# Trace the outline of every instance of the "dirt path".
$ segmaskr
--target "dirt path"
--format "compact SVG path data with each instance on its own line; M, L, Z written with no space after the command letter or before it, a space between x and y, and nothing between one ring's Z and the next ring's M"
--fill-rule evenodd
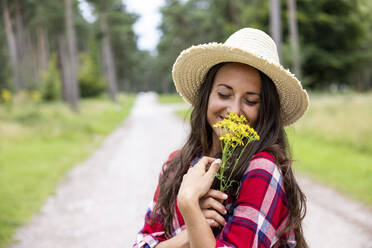
M90 159L74 168L60 184L55 195L50 197L40 213L35 216L29 224L19 229L14 237L19 241L9 248L108 248L130 247L135 239L136 233L143 225L143 218L147 205L151 201L158 174L162 164L170 153L181 145L187 135L188 126L172 113L176 106L162 106L157 103L155 94L139 94L131 114L123 125L107 138L105 142ZM302 178L301 182L308 197L309 213L306 219L305 233L308 238L311 247L348 247L359 248L372 247L372 214L361 206L343 198L331 190L313 183L307 179Z

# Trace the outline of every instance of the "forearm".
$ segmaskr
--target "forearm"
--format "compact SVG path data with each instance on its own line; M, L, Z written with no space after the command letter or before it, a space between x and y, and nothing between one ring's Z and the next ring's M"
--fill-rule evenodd
M179 234L172 238L162 242L155 246L155 248L189 248L188 234L187 234L186 230L184 230L179 233Z
M200 208L198 201L187 200L182 203L181 209L182 208L181 212L186 224L187 231L190 248L210 248L208 247L214 248L216 245L216 241L212 231L209 225Z

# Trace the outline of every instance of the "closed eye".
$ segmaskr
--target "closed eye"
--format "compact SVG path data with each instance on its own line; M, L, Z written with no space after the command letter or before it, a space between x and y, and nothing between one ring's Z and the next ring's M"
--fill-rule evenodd
M222 99L226 99L230 97L230 95L221 93L219 92L217 92L218 96L222 98Z
M245 101L247 104L252 106L258 103L258 101L252 101L248 99L245 99Z

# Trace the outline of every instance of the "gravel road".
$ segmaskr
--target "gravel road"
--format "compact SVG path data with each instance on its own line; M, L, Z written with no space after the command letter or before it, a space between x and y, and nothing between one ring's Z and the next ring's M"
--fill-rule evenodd
M59 184L55 194L49 198L39 213L35 215L30 223L18 229L15 235L16 243L8 248L109 248L130 247L135 239L137 231L142 227L144 214L147 206L151 200L162 164L170 153L182 145L188 132L188 126L179 118L173 114L174 109L184 106L176 105L161 105L157 103L155 94L151 93L139 94L131 113L125 123L109 136L102 145L88 160L72 169ZM319 247L323 248L334 247L372 248L372 212L364 206L345 198L333 190L317 184L306 178L300 177L300 182L308 198L308 214L304 223L305 234L311 247Z

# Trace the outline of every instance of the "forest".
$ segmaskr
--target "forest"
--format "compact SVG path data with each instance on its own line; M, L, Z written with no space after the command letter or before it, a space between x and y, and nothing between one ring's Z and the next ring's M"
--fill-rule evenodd
M282 63L300 78L307 89L325 91L329 90L338 91L349 90L362 91L369 90L372 86L372 16L372 2L367 0L289 0L285 1L273 0L268 1L250 0L166 0L161 9L162 21L158 28L162 35L154 53L139 49L137 45L138 38L132 27L139 17L137 14L128 12L125 2L120 0L85 0L94 10L95 21L89 22L83 17L80 5L83 0L52 1L48 0L2 0L0 8L0 59L2 63L0 74L1 103L9 105L15 95L27 95L39 101L62 101L68 103L73 110L78 111L79 99L107 94L114 103L119 92L155 91L161 93L175 92L171 77L172 65L180 51L192 45L215 41L222 42L232 33L242 27L254 27L262 29L273 36L277 44Z

